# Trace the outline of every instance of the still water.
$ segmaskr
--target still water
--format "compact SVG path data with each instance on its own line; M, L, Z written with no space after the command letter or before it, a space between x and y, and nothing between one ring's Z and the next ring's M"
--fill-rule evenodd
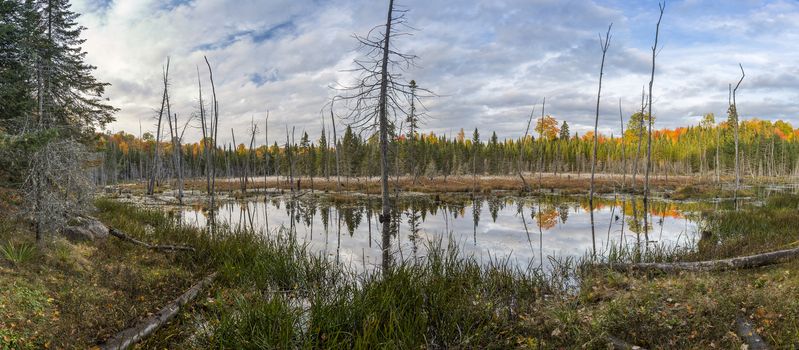
M394 259L408 260L424 258L429 242L456 243L461 254L472 256L483 263L502 258L521 268L547 266L549 257L581 257L594 251L600 256L608 251L611 246L645 247L657 244L673 246L691 246L695 243L699 224L699 209L708 203L652 202L647 216L649 230L644 230L643 203L626 197L595 199L593 231L588 201L581 197L558 197L528 198L488 196L473 199L464 196L441 199L432 195L399 198L399 216L393 219L396 234L391 236L391 251ZM270 236L291 231L300 242L306 243L311 252L323 254L357 270L369 269L381 263L381 244L380 225L378 219L380 198L363 196L341 197L308 194L296 199L286 195L277 195L242 201L222 203L215 213L217 223L236 228L251 229ZM184 207L176 211L183 223L203 227L209 222L206 210Z

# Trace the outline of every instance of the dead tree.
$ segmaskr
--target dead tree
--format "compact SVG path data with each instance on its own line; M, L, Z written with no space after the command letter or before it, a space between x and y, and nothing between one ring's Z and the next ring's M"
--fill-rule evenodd
M739 63L742 75L732 92L732 102L729 107L729 116L731 121L734 122L735 155L735 183L734 198L736 201L740 185L740 176L739 153L739 116L737 111L736 96L737 91L745 77L745 73L741 64Z
M209 72L209 76L212 89L213 104L213 121L211 127L210 133L212 136L212 155L211 160L212 164L211 185L211 209L213 210L215 203L215 190L216 168L215 163L217 147L218 131L218 102L216 96L212 70L208 59L204 55L204 59L207 65Z
M602 80L604 72L604 65L607 51L609 47L610 39L610 33L612 26L612 22L609 26L604 39L600 36L599 36L602 55L600 69L596 107L593 141L590 187L589 200L592 210L593 208L593 200L595 189L595 176L597 160L598 136L598 123L600 107Z
M608 28L604 40L601 35L599 36L600 42L600 46L602 53L599 78L597 98L595 119L592 154L591 167L590 189L589 196L589 209L592 240L592 259L596 259L596 244L595 235L594 212L593 213L594 205L593 200L595 189L595 176L597 160L598 136L598 124L600 104L602 83L602 79L604 72L604 65L607 51L609 47L610 39L610 33L612 26L612 22Z
M543 151L543 147L540 147L539 150L540 155L539 160L538 173L538 188L537 190L540 194L542 190L542 176L545 165L545 152ZM546 99L545 96L542 103L541 122L541 126L539 132L539 143L544 143L544 135L543 137L545 118L545 107Z
M331 102L331 119L333 130L333 144L335 148L336 173L337 181L337 190L339 191L341 190L340 171L340 163L339 146L337 141L337 137L335 119L333 112L333 107Z
M633 162L632 185L633 193L635 190L637 185L636 180L636 176L638 172L639 168L639 161L641 157L641 148L643 141L643 134L645 127L644 123L645 117L646 102L645 87L642 87L641 101L640 116L640 122L636 125L637 129L637 148L635 157Z
M155 184L159 171L160 157L159 153L161 130L161 124L167 97L167 87L169 67L170 60L167 56L167 63L163 73L164 89L162 95L162 101L158 117L156 137L154 148L153 162L150 181L148 185L147 194L151 196L154 192Z
M392 39L410 34L396 29L400 28L413 29L406 25L405 16L408 10L395 7L394 0L389 0L385 24L375 27L365 36L355 36L365 57L354 61L356 67L352 70L360 75L353 85L338 87L342 93L334 97L333 101L344 101L349 111L346 116L353 126L373 130L378 129L380 142L381 166L382 211L379 220L382 224L382 256L384 270L389 270L391 265L390 242L392 210L388 182L389 173L388 144L389 128L396 123L390 124L389 118L395 119L400 115L407 115L407 100L418 99L419 95L411 97L411 87L402 76L401 72L414 66L415 55L400 52L391 45ZM426 90L417 88L417 92Z
M652 63L650 80L649 85L648 108L647 119L648 126L647 159L645 177L644 198L643 202L644 206L644 220L645 246L648 247L649 240L648 235L648 218L649 206L648 202L650 190L649 185L649 179L652 166L651 162L652 146L652 131L653 121L652 106L653 102L652 99L655 68L655 61L657 54L657 48L659 33L659 28L665 8L665 2L663 3L659 3L660 14L656 26L656 30L654 44L652 47Z
M648 107L647 120L648 124L647 159L645 177L644 198L645 214L648 210L649 186L649 180L650 172L652 167L651 163L652 141L652 128L653 124L652 115L652 104L653 88L656 65L655 64L655 60L657 55L657 51L659 34L659 29L665 8L665 2L659 4L659 9L660 11L659 18L656 25L656 30L654 44L652 47L652 60L651 73L649 85Z
M517 172L523 184L522 191L526 192L530 191L530 187L527 183L523 175L522 170L523 159L524 149L524 144L528 136L530 127L533 117L535 113L535 105L534 105L531 112L527 125L524 136L522 138L519 143L519 154L517 162Z
M621 98L619 98L619 110L621 133L621 150L623 178L622 181L621 191L624 192L626 185L627 165L627 161L625 149L626 149L624 142L624 125Z
M205 165L206 187L207 194L210 196L211 179L210 178L210 166L211 166L209 153L209 147L208 143L209 139L209 132L205 114L205 107L203 102L202 87L199 70L199 67L197 66L198 87L199 95L199 114L201 121L201 127L203 139L203 148L205 159Z

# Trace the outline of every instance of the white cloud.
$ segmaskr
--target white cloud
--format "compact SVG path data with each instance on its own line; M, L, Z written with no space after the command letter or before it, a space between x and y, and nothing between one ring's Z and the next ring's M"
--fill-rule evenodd
M320 111L333 93L328 86L348 80L356 43L351 34L364 33L383 20L386 3L374 1L315 0L245 1L200 0L187 2L76 0L75 9L84 14L79 21L89 29L84 32L89 62L98 66L97 77L112 84L108 91L112 104L122 109L111 129L138 133L140 119L145 131L154 129L153 110L160 104L160 75L166 56L171 56L172 109L185 119L196 109L198 65L208 100L210 94L203 54L211 61L219 99L222 141L229 141L230 127L243 135L253 117L262 124L267 108L271 114L270 140L282 140L286 124L317 136L320 125ZM409 23L420 30L398 42L399 47L420 56L419 67L405 74L443 97L426 101L430 116L423 128L440 133L478 127L486 138L495 129L500 137L518 137L532 105L547 96L547 112L570 123L573 131L585 132L592 124L600 55L597 36L611 21L615 24L604 80L601 129L618 135L618 98L627 115L639 105L641 88L648 80L656 4L600 4L582 1L476 0L449 2L407 0ZM666 10L655 82L655 110L659 126L672 127L689 122L694 116L707 112L724 113L728 84L738 79L738 61L748 70L740 95L739 106L744 116L788 119L797 124L799 56L792 47L799 34L799 4L779 1L762 5L738 4L728 11L715 14L713 2L697 1L676 4ZM187 130L188 140L199 138L199 130Z

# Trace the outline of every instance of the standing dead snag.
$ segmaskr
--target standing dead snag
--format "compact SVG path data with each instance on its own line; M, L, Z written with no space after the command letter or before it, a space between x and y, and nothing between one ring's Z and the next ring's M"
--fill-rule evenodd
M600 34L600 46L602 53L599 78L597 99L594 129L593 142L590 183L589 202L590 219L592 238L592 258L596 258L596 248L593 199L595 190L595 176L597 160L598 136L598 124L602 84L602 79L604 72L604 65L607 51L609 47L610 39L610 32L612 27L612 23L609 25L604 41Z
M215 163L217 147L218 131L218 102L216 96L212 70L208 59L204 55L204 59L208 67L210 80L212 89L213 105L213 122L211 126L212 144L212 156L211 163L212 161L211 190L210 200L211 204L210 209L213 211L215 204L215 190L216 168Z
M736 201L736 209L737 207L737 195L739 190L740 182L739 146L739 119L737 110L736 97L737 91L745 77L745 73L741 63L739 63L742 75L732 92L732 103L730 104L728 112L730 121L734 123L735 159L735 185L734 198Z
M209 133L208 126L206 122L205 111L205 107L203 102L202 87L199 70L199 67L197 66L198 87L199 95L199 114L201 121L201 128L203 139L202 143L205 159L205 165L206 187L207 194L210 196L211 187L210 170L211 162L210 164L209 147L208 143L209 141Z
M652 109L652 95L655 71L656 66L655 61L657 54L657 49L660 25L665 8L665 2L659 4L660 14L656 26L656 30L654 44L652 47L652 60L651 73L649 85L648 108L647 118L648 126L647 159L645 176L644 199L644 229L646 241L645 243L647 247L649 242L648 235L648 202L650 189L649 186L649 179L652 166L651 164L652 146L652 128L653 124Z
M627 164L627 160L625 152L624 136L624 125L622 109L621 98L619 98L619 110L621 133L621 150L623 178L622 181L621 191L624 192L626 186Z
M590 189L589 198L589 202L592 206L595 187L595 175L597 160L598 136L598 124L600 105L602 82L604 71L604 65L607 51L609 47L610 39L610 33L612 26L612 22L608 28L604 41L600 34L600 44L602 55L600 69L598 90L596 106L595 122L594 126L593 145L591 171Z
M167 56L167 63L163 73L164 89L162 95L162 101L158 117L156 137L154 148L153 162L150 180L148 184L147 194L151 196L154 192L155 184L159 171L159 165L160 161L159 156L159 151L161 131L161 123L167 98L167 88L169 68L170 59Z
M523 184L522 191L526 192L530 192L530 187L523 176L522 169L523 158L524 148L524 144L528 136L530 127L533 117L535 113L535 105L534 105L529 118L524 136L522 138L519 143L519 155L517 165L517 172Z
M389 116L396 120L398 115L407 115L407 100L419 100L419 95L412 95L410 84L405 82L401 73L414 65L415 55L403 53L391 47L391 39L408 34L395 29L404 27L409 28L405 22L405 15L408 10L396 8L393 0L389 0L385 25L375 26L365 37L356 35L360 48L365 54L364 58L355 60L356 67L352 71L360 74L354 85L338 87L344 93L333 98L333 102L342 101L346 103L349 111L346 116L354 127L378 130L380 142L382 209L379 220L382 224L382 248L383 266L387 271L391 265L390 246L391 224L391 204L388 186L389 166L388 161L388 142L389 128L397 123L389 124ZM430 92L418 87L413 91Z
M647 120L648 124L647 159L645 177L644 198L645 212L647 212L647 206L649 194L649 180L650 172L652 167L651 163L652 143L652 128L653 124L652 115L652 102L653 86L656 66L655 62L657 54L657 50L659 34L659 29L665 8L665 2L659 4L660 14L656 26L656 30L654 44L652 47L652 60L651 73L649 85L648 106Z

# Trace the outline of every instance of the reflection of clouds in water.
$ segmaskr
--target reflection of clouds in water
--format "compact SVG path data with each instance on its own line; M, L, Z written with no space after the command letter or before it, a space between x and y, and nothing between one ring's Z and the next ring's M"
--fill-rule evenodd
M427 215L420 215L418 222L417 257L425 257L428 241L440 242L445 249L450 236L464 256L472 256L485 263L491 260L509 258L510 262L520 267L539 264L541 255L582 257L592 249L590 213L574 203L542 205L546 223L539 233L537 205L525 204L523 214L518 213L518 205L510 201L500 208L484 203L478 204L479 224L474 226L474 206L470 203L453 211L427 206ZM325 231L321 213L331 204L326 201L301 201L295 209L294 217L300 220L294 224L298 240L308 244L309 252L325 254L333 260L338 255L339 261L356 269L362 269L365 262L368 269L380 264L380 226L376 217L372 217L371 247L365 209L351 203L342 207L339 238L339 213L334 206L330 207L327 232ZM271 234L280 226L291 227L291 207L284 202L260 200L243 203L233 202L223 204L217 212L217 221L235 228L252 225L256 230L266 231L267 220ZM674 215L672 204L664 216L654 215L650 221L650 239L662 244L684 245L691 241L696 232L696 224L679 215ZM619 208L606 205L594 211L597 254L601 254L611 245L619 245L623 219ZM399 237L392 237L392 251L395 258L413 259L413 244L408 216L402 214ZM203 227L207 222L206 213L192 209L185 209L182 213L182 222ZM625 243L629 246L636 245L637 237L625 222ZM349 218L354 232L350 235L345 218ZM568 219L564 222L560 219L567 210ZM492 220L492 209L497 213L496 221ZM522 214L527 224L527 233L522 222ZM629 221L631 216L628 212L625 218Z

